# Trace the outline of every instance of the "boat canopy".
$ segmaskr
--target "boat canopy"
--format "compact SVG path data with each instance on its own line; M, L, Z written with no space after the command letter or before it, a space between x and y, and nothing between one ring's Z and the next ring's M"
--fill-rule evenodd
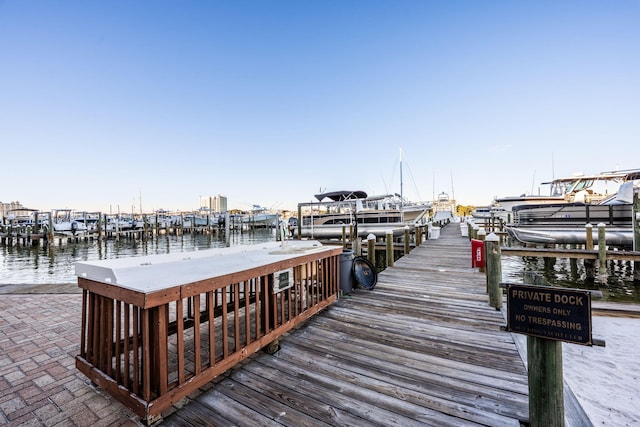
M349 200L362 199L367 197L367 193L363 191L336 191L332 192L324 193L314 195L318 201L322 201L326 198L332 199L330 200L334 201L340 201Z

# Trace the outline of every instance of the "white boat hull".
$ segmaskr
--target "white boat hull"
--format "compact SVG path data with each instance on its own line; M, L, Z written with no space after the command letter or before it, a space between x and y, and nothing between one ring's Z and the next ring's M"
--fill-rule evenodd
M332 225L324 225L312 227L310 226L303 226L301 230L301 236L305 238L328 239L341 238L343 234L343 227L348 238L350 231L350 225L345 225L336 224ZM412 230L416 227L403 224L359 224L357 231L358 237L365 238L372 234L378 237L385 237L390 230L395 237L403 235L405 230L405 226Z
M587 236L587 232L585 228L544 228L522 227L507 227L506 230L511 237L523 243L544 244L569 244L582 245L586 244ZM611 228L606 230L605 234L606 238L606 244L611 246L628 247L632 247L633 243L633 230L630 228ZM595 245L598 241L598 228L594 226L592 229L592 239Z

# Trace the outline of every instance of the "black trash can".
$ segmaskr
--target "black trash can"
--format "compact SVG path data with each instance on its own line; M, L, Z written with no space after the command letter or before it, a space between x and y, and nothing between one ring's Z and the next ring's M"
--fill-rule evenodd
M344 249L342 254L340 256L340 288L343 294L349 294L352 292L353 288L352 265L353 267L354 254L352 250Z

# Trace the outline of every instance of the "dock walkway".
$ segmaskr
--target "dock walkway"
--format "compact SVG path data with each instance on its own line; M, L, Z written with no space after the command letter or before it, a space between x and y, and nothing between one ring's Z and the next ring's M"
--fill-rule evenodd
M471 268L469 240L460 236L458 226L442 228L439 240L429 240L380 274L375 289L371 291L358 289L280 340L280 350L272 355L260 352L220 377L179 408L165 415L162 425L314 426L465 425L519 426L528 421L528 391L526 371L511 334L500 330L505 323L502 313L488 306L484 274Z

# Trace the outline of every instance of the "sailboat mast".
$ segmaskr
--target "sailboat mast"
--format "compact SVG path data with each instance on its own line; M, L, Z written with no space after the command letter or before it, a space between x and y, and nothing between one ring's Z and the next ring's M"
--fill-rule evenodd
M400 189L401 203L401 207L404 203L403 190L403 180L402 161L402 148L400 148Z
M451 187L452 195L452 200L455 200L455 194L454 190L453 175L452 170L450 170Z

